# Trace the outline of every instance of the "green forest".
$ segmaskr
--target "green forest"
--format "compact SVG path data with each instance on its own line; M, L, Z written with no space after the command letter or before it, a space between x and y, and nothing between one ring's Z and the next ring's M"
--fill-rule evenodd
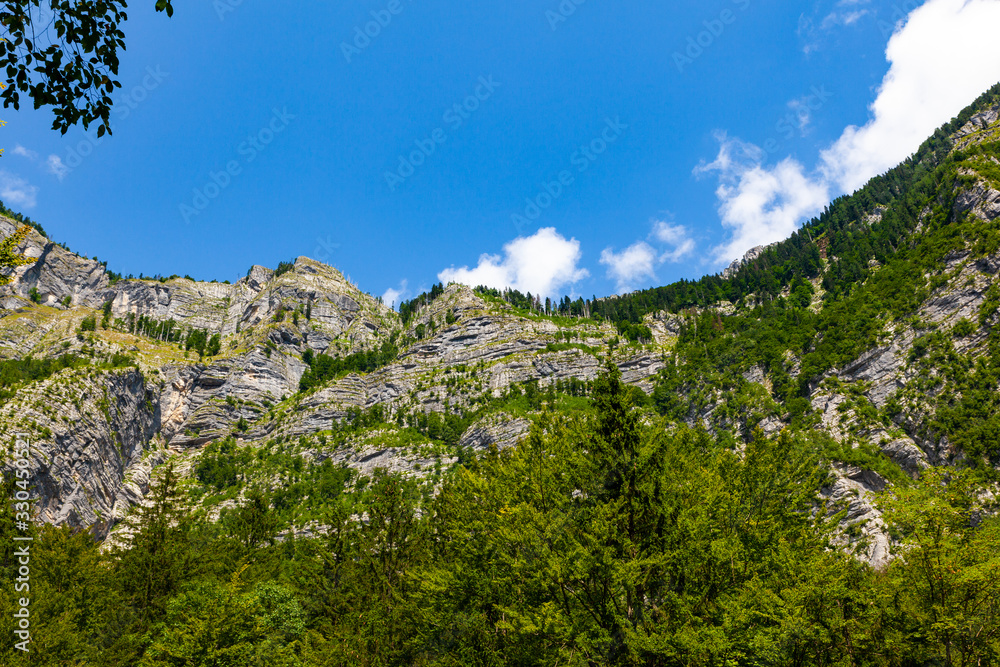
M960 189L994 175L1000 145L989 142L952 152L946 135L934 136L913 159L831 206L825 214L727 279L715 276L619 298L559 300L481 287L474 292L490 306L560 326L560 334L541 351L604 358L598 379L513 383L500 393L462 396L484 368L459 365L444 370L444 411L353 409L316 436L320 449L377 431L401 446L456 452L456 462L422 475L362 474L329 458L303 459L308 438L242 443L249 424L241 417L232 434L206 445L188 476L168 464L122 530L102 546L89 531L33 526L29 588L0 592L0 632L14 638L16 609L29 606L32 642L27 654L4 642L0 662L5 665L364 666L556 665L701 666L786 665L959 666L1000 664L1000 518L990 493L1000 458L1000 352L1000 292L992 283L974 315L946 327L920 320L915 311L937 289L956 279L941 259L963 251L971 263L996 255L1000 228L957 209ZM883 342L904 324L915 332L905 362L913 378L879 409L856 388L823 376ZM838 465L877 472L889 485L874 498L894 553L885 567L873 568L861 556L868 544L844 507L827 500ZM907 413L925 416L914 436L949 440L960 454L954 466L930 467L914 478L858 433L858 429L899 428ZM379 346L334 355L306 352L297 401L351 373L367 374L395 362L410 340L395 332ZM640 352L653 335L642 316L661 310L679 314L677 335L649 394L625 383L613 356L618 345ZM220 353L221 336L144 316L112 320L108 305L82 321L77 336L109 328L176 344L203 357ZM19 389L70 368L131 365L124 354L102 360L69 354L0 363L0 404ZM457 450L461 436L476 420L501 411L531 420L530 434L511 449ZM845 393L856 422L843 442L825 432L810 399L821 385ZM7 581L15 581L21 568L17 503L0 508L0 566ZM607 353L582 343L572 324L615 323ZM399 307L404 328L446 291L440 284ZM767 375L768 388L746 379L755 367ZM782 425L767 436L761 426L768 418ZM724 313L703 306L722 301L734 306ZM5 491L12 498L19 480L8 476ZM214 516L205 510L238 498ZM448 327L460 318L448 309Z
M151 503L128 520L136 531L117 547L102 551L88 533L48 527L37 529L30 556L31 653L23 654L4 642L4 665L188 665L193 666L396 665L988 665L1000 660L1000 519L988 514L971 470L936 469L880 498L888 529L899 541L896 560L878 572L837 547L835 527L846 509L826 506L818 494L827 481L828 446L818 434L754 434L741 453L700 430L666 424L647 407L636 406L615 365L609 363L593 387L587 409L570 416L545 410L528 437L512 449L469 458L448 472L436 494L416 481L378 473L361 486L327 462L315 477L333 503L319 535L276 539L281 500L267 489L253 488L245 504L215 524L187 511L176 472L169 466L150 493ZM12 507L5 505L0 516L0 564L8 581L17 577ZM197 471L211 485L237 474L243 452L221 450ZM15 593L4 586L0 626L8 638L14 632Z
M324 3L302 13L274 3L213 0L165 25L173 0L155 0L127 26L127 1L12 0L0 7L0 57L6 64L0 97L22 122L0 181L0 505L0 667L1000 667L1000 84L996 80L1000 0L834 1L789 9L778 3L589 3L467 3ZM102 243L120 265L75 253L52 237ZM51 110L58 143L37 131L37 112ZM124 56L127 28L143 38L135 58ZM216 275L204 282L168 269ZM9 205L49 218L44 226Z

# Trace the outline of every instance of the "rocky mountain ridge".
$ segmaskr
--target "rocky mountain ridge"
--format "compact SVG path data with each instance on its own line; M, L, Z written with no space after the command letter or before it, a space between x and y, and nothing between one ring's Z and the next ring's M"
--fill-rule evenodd
M800 408L793 408L778 386L802 375L803 365L832 332L821 332L803 347L788 346L768 364L695 360L690 332L709 325L716 340L740 341L740 333L726 331L726 321L749 317L768 300L760 296L642 315L652 339L628 342L612 322L550 316L524 311L462 285L450 285L406 321L330 267L302 256L281 272L254 265L235 285L179 279L112 280L99 262L78 256L32 231L22 251L37 262L15 270L12 285L0 289L0 361L72 359L67 368L19 386L0 409L0 437L10 442L16 433L28 433L32 442L32 480L40 495L40 520L108 533L142 500L156 465L180 455L188 462L191 487L201 453L229 440L252 461L277 452L301 459L297 467L332 461L366 475L377 467L431 479L470 451L510 446L523 437L542 408L537 395L547 391L549 404L575 410L609 354L627 382L660 404L680 401L676 416L689 425L746 440L756 428L768 436L803 424L851 451L875 451L903 475L914 476L927 467L962 462L968 453L945 433L942 406L971 392L958 370L989 356L1000 303L1000 244L989 245L1000 220L1000 182L994 179L992 146L1000 134L1000 104L992 104L971 116L951 137L950 156L969 154L937 188L937 200L925 202L907 241L910 254L932 257L914 284L915 306L904 317L883 315L863 350L812 377L801 377ZM823 493L832 506L846 507L845 542L873 565L886 562L889 543L871 496L892 483L888 472L843 461L831 464L831 481ZM793 301L817 317L829 308L825 281L839 261L823 237L817 276L780 288L776 301ZM300 383L321 354L346 365L316 387L304 389ZM732 280L782 247L778 244L751 250L722 274ZM858 219L864 229L875 229L892 215L891 203L868 202ZM695 364L705 376L662 393L666 377ZM876 283L887 267L873 259L854 291ZM288 486L287 472L265 471L260 480ZM377 364L357 359L388 350L393 353ZM13 232L16 222L0 217L0 235ZM238 504L243 492L221 500Z
M247 423L240 441L253 443L275 438L297 438L328 430L351 412L379 406L389 414L453 410L483 395L499 396L511 385L539 379L544 384L571 378L594 379L601 364L595 355L575 348L548 351L565 329L546 319L515 316L506 306L488 303L464 286L452 286L404 328L398 315L345 280L337 270L302 257L283 275L256 265L236 284L200 283L186 279L109 281L100 263L77 256L32 231L23 252L39 261L17 271L12 285L0 291L0 356L10 359L52 358L75 353L98 364L117 355L128 358L129 367L59 373L18 393L3 409L0 438L24 428L32 435L36 482L43 495L42 520L89 528L101 535L122 518L146 490L150 467L179 452L230 436L239 423ZM378 347L392 336L407 339L395 361L371 373L352 373L313 393L299 394L299 382L308 367L306 354L345 356ZM220 353L200 359L180 343L120 330L139 318L174 323L179 331L201 330L221 336ZM527 430L527 421L515 418L508 424L489 419L471 426L462 438L463 446L510 445ZM654 376L663 363L652 349L619 354L627 379L651 392ZM603 346L616 335L612 326L589 323L571 328L580 348ZM81 386L77 407L69 412L44 406L57 394L69 402L74 373L85 373L89 383L104 384L104 392ZM449 397L448 382L454 368L462 368L466 389ZM414 330L420 325L438 326L435 333L418 341ZM144 427L125 429L116 422L120 412ZM0 218L0 233L11 233L15 222ZM86 318L103 319L101 323L84 333ZM118 406L110 418L104 404ZM388 467L407 469L403 459ZM457 320L447 326L445 312Z

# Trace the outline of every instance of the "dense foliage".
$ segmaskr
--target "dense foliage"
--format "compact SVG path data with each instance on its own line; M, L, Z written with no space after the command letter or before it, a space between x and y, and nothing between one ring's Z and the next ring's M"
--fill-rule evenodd
M299 391L307 391L325 384L334 378L344 373L354 372L361 373L374 371L394 361L398 355L398 348L394 339L384 342L380 348L351 354L343 357L335 357L325 354L314 356L308 354L305 358L309 366L300 380Z
M30 356L20 359L0 360L0 404L15 396L20 387L35 382L43 380L64 370L85 367L93 367L106 369L133 366L136 360L124 354L116 353L102 360L76 354L67 354L52 358L36 359Z
M517 448L467 460L446 476L438 494L431 495L416 481L377 472L363 483L327 460L310 476L275 489L248 488L245 501L213 525L184 510L176 474L168 468L135 518L129 548L100 552L88 534L44 527L31 547L32 654L22 655L7 642L0 649L2 664L181 665L727 665L988 665L1000 660L1000 520L985 511L968 474L929 470L919 483L899 486L883 503L887 525L902 542L896 561L879 573L830 545L839 507L819 511L824 449L813 437L784 433L770 440L757 431L741 455L701 431L662 425L638 407L612 364L592 387L593 410L571 418L548 413ZM318 495L334 499L316 538L275 540L284 509ZM215 447L197 468L197 478L217 489L236 484L242 452L230 440ZM11 506L0 508L0 565L9 581L16 567ZM11 635L15 593L7 586L0 594L0 631Z
M401 302L398 307L399 314L404 326L407 325L421 308L429 304L440 295L444 293L444 287L442 283L438 283L433 285L430 291L421 294L411 300Z
M86 129L97 120L99 137L110 132L111 93L122 84L117 80L119 65L119 49L125 50L123 26L126 20L126 2L113 0L85 3L49 3L48 12L38 12L39 0L15 0L4 4L0 19L9 38L0 54L0 60L11 83L0 95L5 107L20 108L21 94L28 95L35 109L51 105L55 116L51 127L64 133L78 122ZM156 0L155 9L173 15L171 0Z
M533 313L566 317L589 317L589 303L581 297L574 301L568 295L558 301L554 301L547 297L543 301L540 295L533 295L529 292L523 295L519 290L509 288L501 290L478 285L474 290L479 296L501 300L511 305L514 309L527 311Z
M4 401L14 396L19 386L44 379L67 368L77 368L88 364L88 360L76 355L70 354L54 358L36 359L29 356L22 359L4 360L0 362L0 401Z
M205 448L194 470L196 479L201 483L213 487L218 491L236 485L240 469L248 463L246 450L236 452L234 440L229 439L212 443Z

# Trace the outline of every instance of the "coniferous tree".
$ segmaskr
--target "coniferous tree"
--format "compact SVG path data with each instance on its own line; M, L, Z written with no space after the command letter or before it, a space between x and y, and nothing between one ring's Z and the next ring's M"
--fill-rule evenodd
M227 516L225 522L232 536L240 542L249 552L266 543L273 544L274 538L278 528L277 518L271 509L266 495L257 487L247 492L244 504L233 511Z
M190 540L194 524L190 514L183 505L178 476L172 463L168 463L147 497L148 504L140 505L126 524L131 532L117 551L117 571L122 587L132 607L141 618L150 619L161 613L167 600L194 569L195 555L191 549Z

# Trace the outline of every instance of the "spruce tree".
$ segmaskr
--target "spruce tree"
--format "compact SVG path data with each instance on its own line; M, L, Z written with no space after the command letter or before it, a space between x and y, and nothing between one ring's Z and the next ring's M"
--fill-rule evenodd
M166 601L193 570L195 557L189 543L194 523L187 509L183 506L178 476L171 461L164 469L160 478L147 495L149 504L140 506L126 522L130 534L117 549L117 569L122 587L138 617L149 620L160 614Z

